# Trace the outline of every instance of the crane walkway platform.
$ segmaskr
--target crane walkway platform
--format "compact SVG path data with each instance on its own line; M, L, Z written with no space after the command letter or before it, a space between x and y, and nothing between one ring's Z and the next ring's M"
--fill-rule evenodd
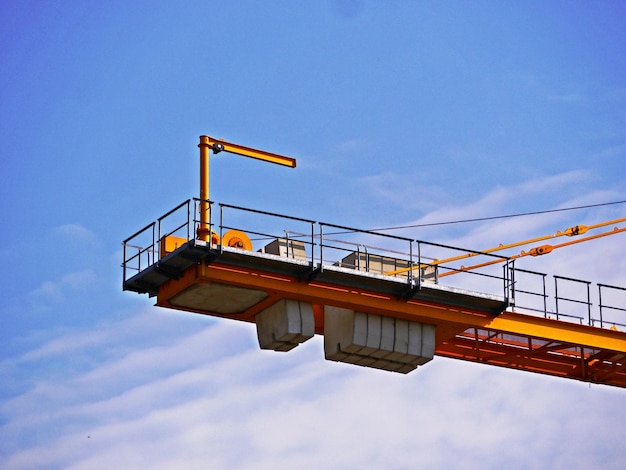
M520 300L530 297L546 304L545 277L543 294L533 292L519 282L540 273L518 270L507 257L244 208L219 203L219 222L210 218L214 237L207 241L196 237L198 222L195 217L200 200L188 200L124 241L123 289L156 297L156 305L257 324L260 347L285 352L315 334L324 335L326 359L406 373L440 356L626 388L626 316L621 301L599 303L605 309L598 314L591 312L591 304L564 294L564 288L554 296L562 311L532 306L525 309ZM451 252L498 260L498 265L479 271L464 271L463 267L438 263ZM243 248L228 241L230 230L249 235L251 243ZM626 288L599 285L600 292L615 294L622 295ZM567 304L582 304L583 312L562 307ZM558 278L560 284L583 281ZM214 203L202 200L215 212Z
M166 282L180 279L188 269L200 263L217 264L234 268L251 268L256 270L294 278L309 283L313 281L345 288L359 288L409 301L416 300L437 302L451 307L468 308L496 315L503 312L509 305L508 300L501 296L471 291L455 287L436 284L423 279L419 287L407 285L406 279L356 269L333 264L322 267L313 265L307 261L260 252L253 252L236 248L218 246L212 248L211 243L196 239L192 239L130 278L124 281L124 290L155 296Z

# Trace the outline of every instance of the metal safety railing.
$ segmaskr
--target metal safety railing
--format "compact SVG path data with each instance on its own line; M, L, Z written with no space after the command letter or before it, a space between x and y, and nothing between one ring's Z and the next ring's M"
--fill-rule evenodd
M626 288L602 284L597 284L598 288L598 318L591 317L591 324L595 326L597 322L601 328L607 327L613 329L626 330Z
M543 273L521 269L514 269L518 281L515 291L517 298L515 305L511 307L511 311L536 315L562 321L566 321L603 328L626 330L626 288L597 283L597 297L594 298L593 282L556 275L552 276L552 283L549 282L549 275Z
M333 224L227 204L219 204L219 220L215 222L215 202L189 198L123 241L123 282L157 262L166 251L160 249L165 237L174 236L187 240L196 239L201 220L219 234L220 241L228 230L244 231L259 251L265 252L267 245L278 240L283 241L288 250L297 244L300 260L309 263L311 271L329 269L348 269L384 277L407 285L409 290L420 290L425 283L434 284L502 297L510 311L601 327L626 329L626 288L598 284L597 299L592 298L591 282L553 275L554 282L550 287L547 274L516 268L513 259L505 256ZM469 257L485 257L490 260L477 269L458 266L458 260ZM208 207L208 217L200 218L201 207ZM221 244L211 244L210 249L225 250ZM294 257L293 252L285 251L285 256Z
M158 261L162 253L161 244L165 236L175 236L189 240L195 237L195 230L200 221L195 214L199 214L199 208L200 200L195 198L184 201L160 217L155 221L147 225L123 241L123 261L122 265L124 282L135 274L149 267ZM213 203L208 201L210 209Z
M486 288L487 292L503 295L507 302L514 302L514 281L513 260L508 257L445 245L328 223L319 223L320 242L318 259L321 270L328 266L337 266L351 268L361 271L401 278L412 287L419 289L424 282L439 283L441 277L458 274L455 278L447 278L445 285L471 289L485 292L485 278L488 282L495 281L495 285ZM454 253L475 256L484 256L502 263L501 266L479 270L468 270L461 266L455 266L450 262L443 263L438 260L457 258L450 255ZM347 241L338 237L348 237ZM469 278L474 278L475 282L470 282ZM475 288L480 282L481 288Z
M268 243L279 238L289 240L289 233L295 233L301 234L296 239L306 246L307 257L312 261L315 243L315 221L302 218L253 209L227 204L220 203L219 234L221 240L227 230L237 230L245 232L253 242ZM289 227L281 229L281 232L276 232L276 226ZM309 227L306 234L299 231ZM244 218L236 216L241 213L245 214ZM222 244L219 249L223 249Z
M122 242L123 248L123 260L122 264L123 272L123 282L129 278L129 272L133 275L150 266L156 261L157 252L155 251L156 245L156 239L155 232L156 222L152 222L132 235ZM146 245L139 245L134 241L147 234L151 239L151 242Z
M564 317L577 321L581 324L585 323L591 325L591 314L592 304L590 292L590 286L592 282L553 275L554 283L554 298L555 304L554 317L558 320ZM564 283L570 288L568 290L562 288ZM561 294L559 294L559 280L561 287ZM566 290L566 294L562 292Z

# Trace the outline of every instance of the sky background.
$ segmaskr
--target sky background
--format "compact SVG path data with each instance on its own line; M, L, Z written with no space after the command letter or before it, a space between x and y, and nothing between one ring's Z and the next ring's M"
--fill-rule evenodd
M211 160L212 200L365 229L422 224L626 201L626 7L623 2L361 1L130 1L5 1L0 3L0 175L2 305L0 309L0 468L395 468L623 468L626 461L626 390L439 358L407 376L326 361L320 336L285 354L259 350L253 325L153 307L154 299L121 290L122 240L184 200L198 195L198 136L204 134L297 158L295 170L222 154ZM429 226L390 232L434 242L480 249L626 216L624 203L586 209L462 224ZM522 268L626 287L625 235L620 234L523 261Z

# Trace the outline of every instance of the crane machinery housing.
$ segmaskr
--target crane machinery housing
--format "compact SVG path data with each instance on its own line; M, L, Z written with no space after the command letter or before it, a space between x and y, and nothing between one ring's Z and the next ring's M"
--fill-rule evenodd
M291 158L204 136L200 137L200 196L186 200L123 241L123 289L155 297L158 306L254 323L260 348L287 352L317 334L324 337L324 356L329 360L403 373L408 373L440 356L626 388L626 288L602 284L520 269L514 262L521 257L545 255L557 249L626 231L623 218L588 226L578 225L546 236L481 250L473 250L215 202L209 198L209 153L227 152L293 168L297 162ZM538 245L514 255L498 254L506 250L558 238L570 238L565 243ZM611 226L608 230L591 236L587 232ZM597 306L591 299L591 288L597 289ZM478 261L468 267L460 263L470 259Z

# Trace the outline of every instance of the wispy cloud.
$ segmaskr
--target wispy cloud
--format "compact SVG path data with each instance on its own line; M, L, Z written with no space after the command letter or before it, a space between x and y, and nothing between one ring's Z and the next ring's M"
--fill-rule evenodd
M448 192L441 186L424 186L416 185L413 176L391 172L360 178L361 186L367 187L368 191L382 199L398 206L418 207L426 213L418 219L407 223L406 225L417 225L509 214L515 212L509 207L520 207L520 201L529 200L537 201L535 208L528 211L548 209L573 194L579 195L581 191L593 177L590 171L576 170L558 174L538 177L521 181L517 185L503 186L496 186L474 200L468 201L451 201ZM411 188L410 199L406 195L406 191L399 191L398 188Z
M143 307L92 327L59 332L31 350L3 360L2 370L46 370L20 386L13 396L5 396L0 407L0 439L3 444L0 465L9 468L61 467L66 468L100 468L123 467L176 468L359 467L414 468L471 467L477 462L488 468L499 468L519 461L531 467L569 468L578 466L620 468L626 456L622 429L626 414L622 390L479 365L439 358L406 376L325 361L319 336L284 355L257 349L254 325ZM586 184L587 173L571 172L494 189L460 207L434 210L417 222L495 215L517 198L538 198L567 187ZM549 272L567 274L585 272L592 278L609 269L613 277L606 283L626 284L622 243L592 244L584 249L538 259ZM468 247L482 247L507 235L519 239L572 219L571 215L480 222L464 233L450 235L449 241ZM30 294L58 300L93 281L95 273L77 272L40 287ZM566 206L581 201L601 201L607 193L591 191L579 199L564 197L550 207Z
M91 269L87 269L67 274L57 281L45 281L38 287L30 292L29 296L32 306L36 309L43 309L48 308L54 304L58 304L64 301L65 297L68 292L81 290L93 284L97 280L97 275L95 271Z
M442 359L437 359L412 375L404 376L323 361L320 337L286 354L259 352L250 335L250 328L224 320L193 335L185 335L162 350L135 350L109 364L95 365L92 370L70 377L52 376L22 396L6 402L2 407L4 421L0 432L7 448L1 462L10 468L57 466L68 468L108 468L112 466L168 468L244 467L248 468L335 467L339 461L342 466L383 466L387 468L431 468L479 461L494 468L512 461L523 461L531 466L545 465L566 467L580 461L604 464L604 468L617 468L626 451L618 444L620 424L626 417L620 394L597 386L590 391L585 385ZM602 457L594 453L595 443L614 443ZM581 413L593 435L579 433ZM562 447L560 453L553 452L554 445ZM159 375L148 372L161 368ZM363 447L360 442L377 443Z
M99 240L96 234L82 225L77 223L71 223L58 226L54 228L54 232L70 241L91 244L98 244Z
M413 209L420 212L425 212L434 210L438 204L448 200L448 194L443 186L431 184L417 184L418 179L415 175L404 173L398 173L391 171L387 171L379 174L365 176L358 179L358 186L361 191L371 197L392 205L392 206Z
M551 101L570 104L581 103L585 102L587 99L586 95L579 93L566 93L564 94L557 94L551 95L547 98Z

